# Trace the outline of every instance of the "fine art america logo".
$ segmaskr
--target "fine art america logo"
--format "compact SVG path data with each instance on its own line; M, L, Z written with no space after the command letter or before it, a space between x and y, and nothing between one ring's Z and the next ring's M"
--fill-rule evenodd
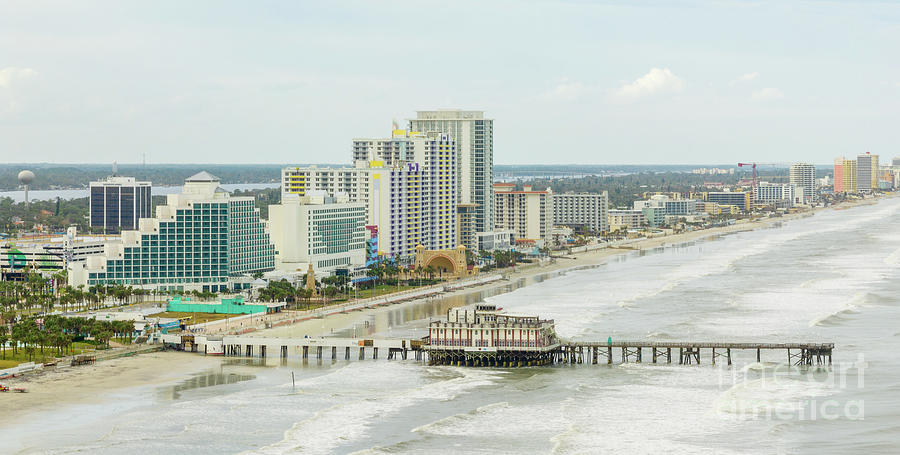
M801 421L822 420L864 420L864 400L857 398L864 388L866 363L861 353L855 362L840 362L830 366L792 366L781 364L756 363L740 370L719 366L719 387L722 391L714 407L719 417L741 420L797 420Z

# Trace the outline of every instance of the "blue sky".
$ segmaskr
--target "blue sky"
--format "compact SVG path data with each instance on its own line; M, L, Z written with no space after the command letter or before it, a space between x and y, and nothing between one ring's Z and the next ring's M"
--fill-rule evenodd
M139 162L145 152L150 163L270 163L349 162L351 138L389 135L392 118L402 121L420 110L440 108L482 109L495 121L495 163L666 164L805 161L828 164L835 156L872 152L888 158L900 153L900 2L552 1L335 1L297 2L157 1L151 2L37 1L0 3L0 162Z

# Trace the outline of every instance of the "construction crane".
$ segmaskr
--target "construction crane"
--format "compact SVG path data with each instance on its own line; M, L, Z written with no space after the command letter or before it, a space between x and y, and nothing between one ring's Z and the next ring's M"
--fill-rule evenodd
M752 188L755 190L757 182L757 167L758 163L752 162L754 163L742 163L738 162L738 167L752 166Z
M761 163L752 162L748 163L737 163L738 167L752 167L752 185L751 200L755 199L757 191L758 181L757 166L767 165L776 166L782 166L789 165L789 163Z
M782 162L764 163L751 162L747 163L740 163L736 164L740 167L748 166L752 167L754 181L757 179L757 169L756 171L757 166L790 166L791 163Z

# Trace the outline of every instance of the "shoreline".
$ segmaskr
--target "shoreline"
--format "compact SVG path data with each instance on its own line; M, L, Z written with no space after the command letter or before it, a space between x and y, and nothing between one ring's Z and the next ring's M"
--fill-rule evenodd
M110 392L136 387L169 384L219 364L222 359L218 356L205 356L192 353L162 351L104 361L88 366L57 368L2 381L5 386L28 388L28 394L0 394L0 403L8 402L17 409L15 421L62 406L93 402ZM569 271L603 264L611 257L632 252L687 243L710 237L769 228L777 224L811 216L828 209L846 209L875 204L878 200L862 200L773 218L766 218L727 226L643 239L627 244L627 248L604 248L567 255L544 265L525 265L509 271L503 271L505 279L442 293L441 298L468 296L507 286L512 282L554 273L563 274ZM303 332L312 337L323 337L340 330L346 330L363 320L392 309L407 308L427 302L431 298L425 297L385 306L373 306L354 311L305 320L294 324L254 331L248 336L261 336L278 337L278 332L289 331ZM0 413L0 426L14 422L12 413ZM523 286L534 284L526 282Z

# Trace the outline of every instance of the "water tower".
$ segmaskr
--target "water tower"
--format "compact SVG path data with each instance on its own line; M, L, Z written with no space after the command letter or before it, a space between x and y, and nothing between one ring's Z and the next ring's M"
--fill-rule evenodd
M30 183L35 179L35 175L32 171L28 170L22 170L18 175L18 179L21 184L24 185L25 193L25 197L26 209L29 205L28 191Z

